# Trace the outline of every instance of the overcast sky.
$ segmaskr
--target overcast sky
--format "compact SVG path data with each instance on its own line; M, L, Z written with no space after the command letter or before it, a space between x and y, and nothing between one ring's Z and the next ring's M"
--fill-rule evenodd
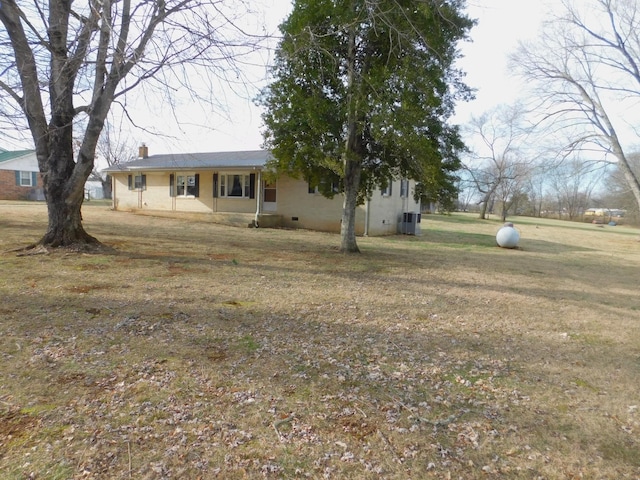
M510 76L507 70L507 55L515 49L518 41L534 37L538 30L545 11L545 1L557 5L559 0L468 0L468 12L470 17L478 19L478 25L470 32L473 42L461 45L465 57L459 65L468 73L467 84L477 90L475 101L465 104L459 104L454 122L465 123L473 113L478 115L500 103L510 103L516 98L520 88L517 79ZM232 150L249 150L261 148L262 141L260 109L254 105L252 99L257 93L257 89L248 89L241 98L227 92L221 92L220 99L229 106L229 118L207 112L205 108L185 100L177 108L175 122L172 111L145 115L146 105L141 95L132 115L138 125L146 127L149 131L128 128L128 141L139 145L143 142L149 146L150 153L225 151ZM291 5L288 0L254 0L253 7L258 8L263 5L268 30L277 33L277 27L290 11ZM257 69L257 75L266 81L266 69Z
M467 72L466 83L476 89L476 99L471 102L458 104L456 122L461 123L466 122L471 114L478 115L501 103L512 103L519 95L523 86L519 79L511 75L508 69L508 57L517 47L519 41L525 42L536 37L539 31L544 15L548 10L543 0L469 0L468 5L469 16L478 20L478 24L471 31L472 42L461 44L464 57L460 62L462 69Z
M475 101L459 104L454 122L465 123L472 114L478 115L498 104L513 102L521 89L519 81L510 75L507 68L507 57L516 47L519 40L525 41L536 36L546 9L544 1L538 0L468 0L468 15L478 20L478 24L471 32L472 42L461 45L465 57L459 65L468 73L467 84L477 90ZM208 123L215 129L182 125L182 132L172 131L178 138L146 138L144 134L135 137L150 146L150 153L163 153L173 151L218 151L255 149L260 148L262 143L260 111L249 99L228 98L232 104L231 121L221 118L211 118ZM263 0L267 6L266 17L271 29L275 29L290 11L290 4L285 0Z

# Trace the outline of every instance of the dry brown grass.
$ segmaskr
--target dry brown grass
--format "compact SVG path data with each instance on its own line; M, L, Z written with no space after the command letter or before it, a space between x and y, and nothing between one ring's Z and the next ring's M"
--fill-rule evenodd
M117 250L113 253L91 254L56 253L18 257L10 250L37 240L45 229L45 206L0 203L0 353L0 479L319 478L379 478L640 479L640 359L639 232L628 228L517 219L521 249L507 250L494 247L498 224L463 215L425 217L421 237L360 238L361 256L339 255L337 236L313 232L237 228L113 212L103 207L84 207L86 230Z

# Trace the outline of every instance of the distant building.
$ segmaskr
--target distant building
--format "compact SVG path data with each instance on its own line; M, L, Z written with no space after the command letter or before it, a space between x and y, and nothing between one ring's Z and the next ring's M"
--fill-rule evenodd
M590 208L585 210L583 216L586 221L590 221L593 223L607 223L613 221L617 223L621 223L626 214L626 210L622 209L602 208Z
M98 181L87 181L85 185L85 200L97 200L104 199L104 190L102 182Z

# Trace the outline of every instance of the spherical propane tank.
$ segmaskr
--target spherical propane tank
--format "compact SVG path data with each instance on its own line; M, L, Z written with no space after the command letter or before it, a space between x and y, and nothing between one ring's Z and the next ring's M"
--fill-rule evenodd
M519 232L514 228L512 223L508 222L497 232L496 237L496 241L498 245L503 248L513 248L517 247L520 237Z

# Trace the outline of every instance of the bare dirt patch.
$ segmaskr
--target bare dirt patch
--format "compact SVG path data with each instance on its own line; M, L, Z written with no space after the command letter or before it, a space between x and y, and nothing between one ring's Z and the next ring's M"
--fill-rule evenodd
M46 226L45 206L0 204L0 353L0 438L14 438L0 445L1 478L97 478L104 479L211 478L507 478L511 479L640 478L640 297L637 293L640 259L638 230L515 218L521 236L520 249L506 250L494 246L499 223L463 215L423 217L423 235L359 239L362 255L345 257L337 252L338 236L314 232L244 229L174 219L139 216L88 206L83 211L87 231L116 250L91 253L52 252L19 258L12 250L37 240Z

